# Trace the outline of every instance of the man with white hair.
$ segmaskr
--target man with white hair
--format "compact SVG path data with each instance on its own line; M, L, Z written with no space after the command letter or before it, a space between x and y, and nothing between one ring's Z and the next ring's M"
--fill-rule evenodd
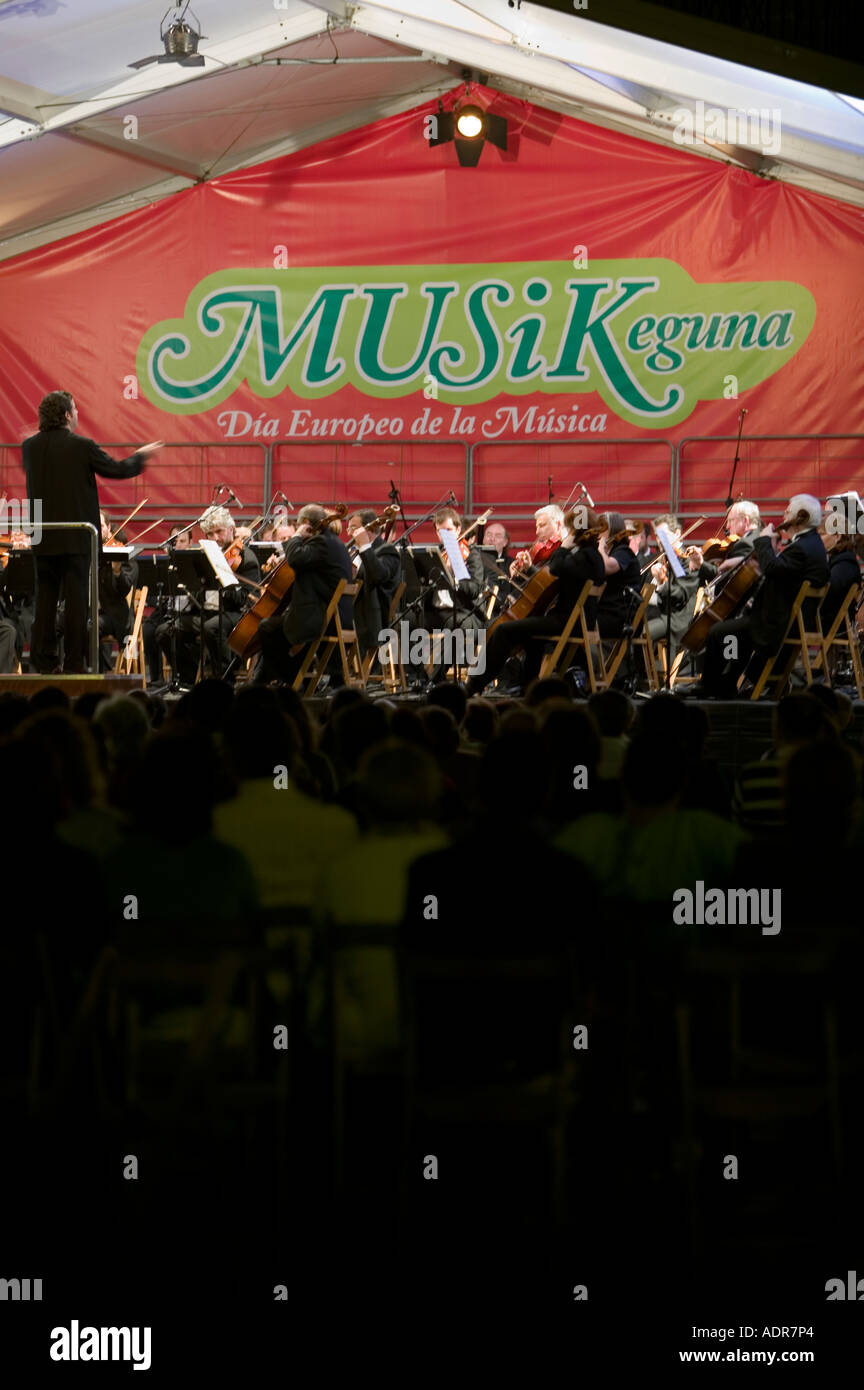
M722 561L716 564L709 561L703 563L701 572L702 578L712 578L736 568L739 561L748 557L753 551L756 540L760 532L760 514L758 506L749 500L739 499L729 510L726 520L726 527L730 543ZM697 558L701 559L701 550L698 550Z
M824 545L818 532L823 510L818 499L808 494L797 494L790 499L778 529L790 539L781 551L773 525L763 526L752 550L764 578L749 613L717 624L712 628L706 643L704 668L698 693L709 698L734 698L739 678L752 656L754 672L779 649L787 628L791 609L802 583L806 580L819 589L828 583L828 563ZM808 601L801 612L808 631L816 618L814 602Z
M221 624L217 581L205 592L203 634L212 676L233 681L233 671L225 677L232 655L227 646L227 639L246 607L251 592L244 580L256 585L260 580L260 567L254 553L244 544L236 564L232 567L240 582L223 590ZM194 610L181 613L176 619L178 673L181 684L194 685L198 663L201 616L200 608L196 606ZM235 522L226 507L214 505L207 508L198 521L206 540L215 541L225 553L235 540ZM170 622L166 621L157 628L156 638L166 656L170 661L172 648Z

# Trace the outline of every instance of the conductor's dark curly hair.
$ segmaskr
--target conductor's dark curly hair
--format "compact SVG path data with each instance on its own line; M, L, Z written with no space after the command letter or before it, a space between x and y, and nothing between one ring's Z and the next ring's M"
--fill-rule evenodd
M38 411L39 427L40 431L61 428L67 424L66 415L73 407L73 397L69 392L57 390L50 393L43 398L39 405Z

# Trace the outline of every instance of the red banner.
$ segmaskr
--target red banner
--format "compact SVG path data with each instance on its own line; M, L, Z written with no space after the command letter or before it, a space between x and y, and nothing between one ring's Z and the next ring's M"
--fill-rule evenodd
M608 499L668 502L669 444L694 436L735 435L742 406L748 435L846 435L864 432L862 210L722 164L578 122L481 88L477 99L509 122L507 152L486 145L477 168L459 168L453 144L427 144L432 103L283 158L207 182L137 212L0 264L0 441L13 443L34 431L37 401L50 389L70 389L79 404L80 430L106 443L177 442L146 473L150 502L169 509L206 502L213 477L245 480L258 504L265 448L274 445L274 484L305 501L304 450L312 483L378 502L389 466L425 498L463 482L465 446L475 446L478 494L529 506L546 499L546 476L601 468ZM723 446L699 462L699 495L725 494L733 449ZM846 460L812 478L811 487L856 486ZM776 446L771 483L784 492L783 447ZM19 485L15 454L8 452L3 480L11 492ZM817 453L796 445L796 475Z

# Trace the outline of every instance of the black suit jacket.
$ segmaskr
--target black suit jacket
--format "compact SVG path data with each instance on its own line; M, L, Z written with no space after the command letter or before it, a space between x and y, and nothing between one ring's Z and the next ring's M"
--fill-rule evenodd
M130 478L142 473L144 457L137 453L121 461L114 460L90 440L78 435L64 427L40 432L23 441L22 450L28 496L33 501L41 498L42 522L91 522L100 533L99 508L96 474L114 478ZM45 531L41 543L32 547L36 556L90 553L90 536L85 530Z
M815 528L798 534L786 548L775 555L769 537L760 537L755 541L754 551L764 578L753 602L750 631L756 649L772 653L778 649L784 637L791 609L801 584L806 580L816 587L826 586L829 577L828 562L823 542ZM810 600L803 608L803 617L806 628L810 630L815 617L815 604Z
M600 611L605 620L620 622L622 629L634 607L634 601L627 591L628 587L639 591L642 582L639 562L626 542L621 542L612 549L609 556L619 564L618 572L605 574L605 589L599 604Z
M594 586L602 586L606 579L603 558L596 546L589 542L573 549L559 547L552 555L546 568L560 580L558 594L549 611L550 615L559 620L559 631L563 629L586 581L590 579ZM585 606L585 618L589 628L595 624L598 603L597 599L589 598Z
M328 529L318 535L310 537L294 536L285 545L285 557L295 573L291 601L283 622L283 633L291 645L312 641L320 632L326 609L339 581L344 578L350 584L353 579L352 564L345 544ZM343 626L352 627L353 600L344 597L338 605Z
M361 649L365 651L377 643L378 635L387 625L390 605L399 582L401 566L400 558L396 547L386 543L381 536L376 536L370 547L360 552L360 564L356 579L362 580L361 589L354 606L354 622Z
M854 550L847 549L840 551L832 551L829 556L829 592L823 603L821 614L823 632L827 633L850 587L861 583L861 572L859 562Z

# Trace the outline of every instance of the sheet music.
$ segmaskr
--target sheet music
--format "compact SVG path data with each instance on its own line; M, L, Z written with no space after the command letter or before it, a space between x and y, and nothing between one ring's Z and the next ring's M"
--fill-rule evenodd
M679 578L685 577L685 571L679 560L674 548L669 530L663 523L654 528L665 552L669 565L672 574Z
M470 579L470 574L460 549L457 535L452 531L442 529L438 534L448 558L454 579L457 582Z
M239 586L239 581L224 558L223 552L218 543L203 538L200 542L200 547L207 557L210 563L215 575L223 589L232 586Z

